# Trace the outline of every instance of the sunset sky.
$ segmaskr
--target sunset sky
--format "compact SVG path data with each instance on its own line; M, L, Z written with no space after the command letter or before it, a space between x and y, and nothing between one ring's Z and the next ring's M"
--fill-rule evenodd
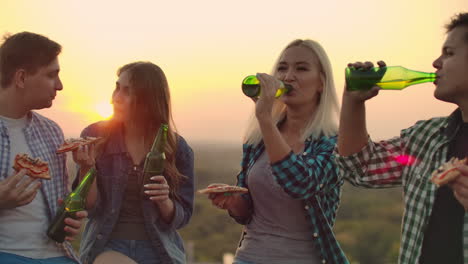
M444 26L455 13L468 11L468 0L406 0L378 1L374 0L352 1L331 0L323 1L307 0L271 1L239 0L234 1L210 0L186 1L137 1L45 0L37 1L2 1L0 12L0 33L30 31L48 36L63 45L63 52L59 57L64 90L57 95L52 108L39 111L58 122L67 137L78 135L85 126L111 114L110 97L115 85L117 68L127 63L139 60L150 61L160 66L167 75L173 101L173 113L178 131L191 142L203 141L240 143L253 106L252 102L241 93L240 84L245 75L270 71L275 60L285 45L297 38L309 38L319 41L327 51L332 62L337 90L340 98L343 91L344 69L347 63L359 60L385 60L388 65L400 65L420 71L434 71L432 63L439 55L445 36ZM367 103L368 129L372 137L376 139L397 135L400 130L421 119L449 114L456 107L433 99L434 84L422 84L399 91L382 91L380 95Z

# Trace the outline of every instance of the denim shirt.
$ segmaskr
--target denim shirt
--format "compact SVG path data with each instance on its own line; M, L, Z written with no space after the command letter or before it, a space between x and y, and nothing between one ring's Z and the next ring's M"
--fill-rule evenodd
M128 155L124 144L123 129L120 128L110 134L102 154L96 159L98 198L94 209L89 211L89 220L84 230L80 248L81 260L85 263L92 263L98 254L102 252L118 219L129 172L133 166L132 162ZM157 206L151 201L147 199L143 200L141 204L145 223L145 228L152 244L160 257L162 263L185 263L185 253L182 240L177 231L188 223L193 211L194 188L193 151L184 139L177 135L176 168L187 177L180 185L178 195L181 200L173 200L175 208L174 218L171 223L166 223L161 219ZM83 130L82 136L103 136L102 129L107 121L103 121L91 125ZM75 183L79 180L77 176Z

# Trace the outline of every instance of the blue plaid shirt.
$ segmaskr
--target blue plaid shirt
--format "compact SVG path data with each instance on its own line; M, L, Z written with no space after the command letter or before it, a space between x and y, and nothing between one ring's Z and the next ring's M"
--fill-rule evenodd
M28 123L24 130L26 141L32 153L32 157L38 157L48 163L51 176L51 180L42 181L41 191L45 198L49 220L53 219L58 208L58 199L67 196L68 176L66 169L66 155L56 155L56 150L64 141L63 133L59 126L53 121L35 112L28 113ZM6 125L0 119L0 182L12 175L8 175L8 169L14 164L9 164L11 154L11 144L15 144L10 139ZM78 261L78 259L74 253L71 246L67 241L62 244L57 244L62 251L68 256Z
M318 139L314 139L308 138L305 143L304 153L296 154L291 152L281 160L271 165L273 174L275 179L285 192L295 199L301 199L303 202L305 215L310 223L311 235L316 243L314 244L319 253L323 263L349 263L345 256L336 239L332 229L335 219L340 199L341 187L344 181L339 178L337 168L334 163L332 155L336 141L336 137L327 137L323 136ZM242 169L238 176L238 180L237 185L248 188L247 183L247 176L249 171L265 149L264 144L262 143L256 145L243 145L243 158L241 164ZM250 222L252 213L249 218L245 219L235 218L236 221L244 225ZM249 202L251 212L254 210L250 194L242 196Z

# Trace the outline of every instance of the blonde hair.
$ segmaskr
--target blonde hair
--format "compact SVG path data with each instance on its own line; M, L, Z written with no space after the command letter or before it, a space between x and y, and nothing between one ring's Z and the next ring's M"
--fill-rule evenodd
M322 135L327 136L332 136L336 135L338 128L339 107L330 60L322 46L317 42L312 40L306 39L305 40L297 39L288 44L283 50L274 65L272 72L273 76L276 72L279 61L286 50L291 47L304 47L308 49L316 55L320 64L320 73L323 85L323 90L320 97L316 111L309 119L301 136L301 140L305 141L308 137L317 138ZM261 142L262 136L255 114L253 113L248 124L244 140L245 143L255 145ZM286 105L280 100L276 100L273 106L272 115L275 123L277 124L284 120L286 116Z

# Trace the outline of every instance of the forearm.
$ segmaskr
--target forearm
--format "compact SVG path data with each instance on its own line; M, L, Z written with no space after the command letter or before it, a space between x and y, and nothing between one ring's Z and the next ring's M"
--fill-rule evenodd
M235 195L233 200L229 208L228 209L230 215L236 218L242 218L244 219L250 217L251 210L250 210L248 202L240 195Z
M168 224L172 222L174 218L175 212L175 207L174 203L171 199L167 199L167 200L161 202L157 204L157 206L159 210L161 218L164 222Z
M368 134L366 126L365 107L364 101L354 101L349 98L344 93L340 119L340 123L338 139L338 151L340 155L344 156L348 156L360 151L367 143L368 139Z
M276 125L271 119L264 120L260 119L258 120L263 137L263 141L268 155L271 163L274 163L281 160L291 152L291 148L284 139Z

